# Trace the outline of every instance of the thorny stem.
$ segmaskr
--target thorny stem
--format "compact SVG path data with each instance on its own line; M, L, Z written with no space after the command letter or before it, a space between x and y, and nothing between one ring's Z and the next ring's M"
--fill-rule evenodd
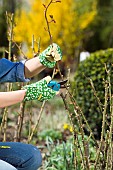
M55 75L56 71L56 67L55 69L54 67L51 79L53 79Z
M5 113L4 118L4 135L3 142L6 142L6 136L7 124L8 115L8 111L7 106L4 111L4 115Z
M89 170L90 166L89 168L89 155L87 151L88 150L87 146L87 142L85 140L84 136L85 136L83 128L82 121L80 115L76 112L78 111L74 110L75 113L78 121L81 134L82 138L83 145L84 149L84 156L85 166L86 168L84 169Z
M38 45L38 51L37 55L41 54L40 53L40 48L41 38L39 38Z
M5 107L3 113L2 121L0 127L0 131L1 135L3 131L4 134L3 139L4 143L6 140L6 136L7 122L7 116L8 112L7 107Z
M45 16L45 17L47 25L47 30L49 34L50 40L50 44L54 43L53 42L52 39L52 35L50 31L49 21L48 20L47 15L48 9L51 4L53 0L51 0L48 5L47 5L45 9L45 14L44 12Z
M0 126L0 133L2 134L4 123L5 118L4 109L6 108L3 108L3 113L2 120Z
M78 112L78 110L81 114L90 132L90 134L92 137L97 147L98 147L98 144L96 140L90 127L86 118L81 109L77 104L74 98L70 92L67 86L65 84L65 87L69 95L70 99L73 104L76 111ZM62 75L59 67L58 66L59 73L61 77L62 81L63 80L63 76Z
M32 130L32 116L33 116L32 112L32 108L31 106L30 108L29 113L29 130L28 139L30 135ZM31 105L32 106L32 102L31 100L30 103Z
M74 111L76 115L76 117L79 123L79 127L81 132L83 145L84 147L84 151L83 162L84 168L90 169L88 168L90 168L89 161L89 154L88 141L85 141L84 136L84 131L82 125L82 121L80 116L82 116L90 132L90 136L91 138L91 135L94 140L97 146L98 146L98 144L94 137L94 136L90 127L87 121L87 120L84 115L82 111L76 103L76 102L69 90L67 86L65 84L65 87L68 93L72 103L73 103L74 109L75 107ZM62 80L63 80L63 75L61 73L58 63L57 64L58 70ZM64 102L66 108L66 101L64 99L66 98L63 98L62 94L61 96ZM74 125L74 123L72 119L71 118L72 122L71 120L73 127ZM76 139L74 139L75 141L76 143ZM70 112L69 115L71 116ZM80 115L79 113L80 111Z
M101 139L98 151L97 152L96 158L94 166L94 170L96 170L96 168L100 155L102 147L103 140L104 138L105 126L106 112L107 106L108 92L108 87L106 83L105 86L105 102L103 114L102 127L101 135Z
M89 81L93 90L94 95L96 98L101 112L102 114L102 106L103 106L101 102L100 101L100 100L97 95L94 85L92 79L88 78Z
M73 104L74 104L76 110L79 111L85 122L87 126L91 136L92 136L93 139L97 147L98 147L98 144L95 138L91 129L85 116L80 107L76 105L75 101Z
M30 143L37 128L38 128L40 120L41 120L42 113L46 102L44 101L42 104L39 114L37 122L34 127L35 128L31 129L32 121L32 111L30 114L29 129L29 132L28 141L26 142ZM34 44L34 37L33 35L32 43L32 47L34 55L35 58L38 54L39 56L40 50L40 39L39 37L38 48L38 53L35 54L34 51L35 53Z
M110 154L109 141L109 134L108 137L108 145L107 150L106 163L105 170L109 170L108 168L110 159ZM110 170L113 170L111 168Z
M113 146L112 141L113 143L112 139L113 131L113 95L111 98L111 118L110 131L109 137L110 139L110 144L109 146L111 150L110 157L111 155L110 165L112 170L113 168Z
M54 22L54 18L52 21L51 19L51 22L48 21L47 14L49 6L53 3L62 2L59 0L55 0L57 1L51 0L50 1L47 6L43 4L44 8L45 6L45 11L44 12L47 25L47 30L49 34L50 40L50 44L52 44L53 43L52 36L50 29L50 24L53 20Z
M14 18L14 14L12 13L10 17L8 15L6 11L7 23L9 26L9 33L8 31L9 35L9 49L8 54L9 52L8 59L11 60L11 52L12 46L13 32ZM9 24L8 22L9 19Z
M22 102L20 105L20 112L18 117L17 130L16 141L20 142L21 138L21 134L23 125L24 114L25 110L25 102Z
M82 111L78 105L77 105L75 100L71 93L70 92L67 86L65 84L65 87L69 95L71 100L74 105L76 110L79 110L82 115L84 120L85 120L86 125L88 126L89 130L92 135L92 136L94 139L96 143L97 143L93 135L92 130L91 130L86 118L85 117ZM57 66L59 73L59 74L62 80L63 80L63 76L60 70L59 64L57 62Z
M86 118L84 114L81 109L77 104L71 93L70 94L69 89L68 91L69 95L72 102L74 106L76 111L78 112L79 111L85 122L87 126L94 141L97 147L98 147L98 144L94 136L92 131ZM66 88L67 88L67 87L66 86Z
M74 149L75 158L74 156L75 160L75 168L77 168L77 159L75 150L77 149L77 145L76 140L78 132L77 132L73 123L72 116L72 115L69 110L69 108L65 97L62 92L60 95L64 103L65 109L68 113L68 116L70 120L70 122L72 126L73 132L72 130L73 135L73 139L74 147L75 151ZM80 146L79 146L82 157L83 159L83 153ZM79 144L79 143L78 142L78 144Z
M36 131L36 130L38 127L42 114L44 107L46 102L44 101L41 107L37 121L37 122L34 127L28 139L28 143L30 143L32 139L34 134Z
M40 43L41 39L40 37L38 43L34 38L34 34L32 37L32 46L33 56L35 57L39 55L40 53ZM36 54L35 49L34 44L36 44L34 43L38 44L38 52Z
M39 41L37 42L36 40L32 40L32 49L34 50L33 53L34 58L35 57L39 56L40 52L40 46L41 38L39 36ZM35 42L38 46L38 52L36 54L35 51L34 44Z
M50 0L50 1L47 6L44 4L43 5L45 9L44 14L45 14L45 18L47 26L47 30L49 34L50 42L51 46L53 43L52 34L51 33L50 28L50 24L53 20L55 24L55 20L54 20L52 15L52 19L50 23L48 20L47 14L48 10L48 9L52 3L62 2L60 1L62 0ZM52 80L54 78L55 72L56 69L54 68L52 76ZM58 67L58 62L56 62L56 63Z
M33 57L35 53L34 42L34 34L32 37L32 45Z
M15 45L23 56L24 56L25 59L26 57L26 56L22 50L21 47L21 45L19 45L15 42L13 41Z
M103 167L106 167L106 170L108 170L109 154L109 131L107 130L105 138L105 142L104 153L104 160Z
M75 111L76 115L78 121L80 126L78 127L80 127L80 131L82 136L82 140L84 148L84 157L82 152L82 154L81 155L83 156L83 160L84 170L85 168L89 170L89 155L88 150L87 143L84 138L84 131L82 126L82 122L79 114ZM61 92L61 96L63 100L65 107L65 109L68 111L69 115L68 113L70 120L70 121L72 125L73 129L74 143L75 149L76 147L76 139L77 133L75 129L75 127L73 121L72 115L69 111L68 105L66 101L66 99L62 93Z
M112 170L113 166L113 151L112 140L113 126L113 97L111 91L111 85L110 74L110 70L107 71L106 69L108 75L108 79L109 89L109 94L110 108L111 121L110 125L109 138L109 146L108 151L111 151L109 152L111 153L108 152L108 153L110 156L110 162L109 160L110 164L110 167Z

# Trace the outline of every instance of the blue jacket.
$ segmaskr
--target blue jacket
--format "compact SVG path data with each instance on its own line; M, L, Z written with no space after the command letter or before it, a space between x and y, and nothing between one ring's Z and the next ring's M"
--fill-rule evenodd
M24 66L25 60L20 62L12 62L4 58L2 59L0 59L0 82L27 82L31 79L26 79L24 75Z

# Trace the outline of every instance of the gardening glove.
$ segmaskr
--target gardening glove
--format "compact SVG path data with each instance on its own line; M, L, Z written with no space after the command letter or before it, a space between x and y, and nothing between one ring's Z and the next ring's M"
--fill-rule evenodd
M51 78L52 77L48 76L39 81L35 83L28 85L25 86L21 89L26 89L26 94L24 100L25 101L33 100L44 101L44 100L47 101L47 100L52 98L57 94L58 94L60 88L60 84L56 83L58 82L52 81L51 82Z
M45 66L49 68L53 68L55 66L56 62L57 61L61 60L62 56L61 50L59 46L56 44L54 43L51 45L46 49L39 55L40 62Z

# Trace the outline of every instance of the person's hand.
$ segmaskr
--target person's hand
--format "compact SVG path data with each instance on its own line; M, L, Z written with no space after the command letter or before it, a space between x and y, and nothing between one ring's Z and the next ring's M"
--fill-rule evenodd
M46 49L39 55L40 62L45 66L49 68L53 68L55 65L57 60L58 61L62 59L62 55L61 50L59 46L56 44L54 43L51 45Z
M58 85L57 82L53 81L51 81L51 77L49 76L48 76L39 81L35 83L33 83L29 85L24 86L22 89L26 89L26 94L24 100L24 101L35 100L42 101L46 100L45 101L50 99L54 97L57 93L58 94L60 87L59 83Z

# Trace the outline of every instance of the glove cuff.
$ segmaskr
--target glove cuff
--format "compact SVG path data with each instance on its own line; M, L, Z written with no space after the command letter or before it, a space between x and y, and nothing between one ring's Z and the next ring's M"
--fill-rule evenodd
M40 63L49 68L51 68L55 67L56 62L54 61L52 62L48 60L47 59L43 54L42 52L39 56L40 62Z

